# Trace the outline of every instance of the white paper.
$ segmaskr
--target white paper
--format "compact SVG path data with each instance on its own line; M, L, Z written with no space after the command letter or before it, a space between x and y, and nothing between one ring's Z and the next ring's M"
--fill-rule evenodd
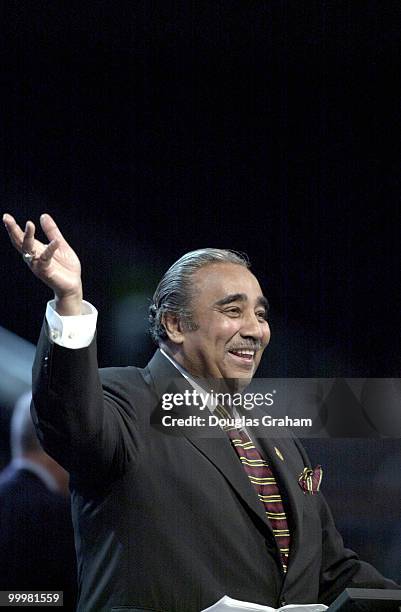
M271 607L253 603L236 600L224 595L218 602L200 612L227 612L234 609L237 612L287 612L285 611L294 612L324 612L329 608L322 604L292 604L286 605L277 609Z

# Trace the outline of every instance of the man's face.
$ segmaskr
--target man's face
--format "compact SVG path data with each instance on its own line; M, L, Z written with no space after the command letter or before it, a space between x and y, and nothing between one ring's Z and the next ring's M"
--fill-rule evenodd
M208 378L243 379L251 380L259 364L262 354L270 339L270 330L266 319L267 311L267 302L255 277L248 269L241 265L228 263L215 263L200 268L193 277L193 296L192 304L193 320L199 327L194 331L182 331L183 340L175 357L192 375Z

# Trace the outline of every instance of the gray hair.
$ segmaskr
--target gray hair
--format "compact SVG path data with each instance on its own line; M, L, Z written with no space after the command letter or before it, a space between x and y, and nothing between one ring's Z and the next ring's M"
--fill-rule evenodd
M11 420L11 450L13 458L19 457L28 452L35 452L41 449L32 420L30 410L30 405L32 397L30 392L27 392L18 399L14 408Z
M169 268L162 278L154 294L149 310L150 333L155 342L159 344L168 338L163 322L164 315L169 312L177 316L188 331L197 329L197 324L193 321L191 303L193 296L193 286L192 277L197 270L207 265L215 263L231 263L250 268L249 258L244 254L231 250L205 248L186 253Z

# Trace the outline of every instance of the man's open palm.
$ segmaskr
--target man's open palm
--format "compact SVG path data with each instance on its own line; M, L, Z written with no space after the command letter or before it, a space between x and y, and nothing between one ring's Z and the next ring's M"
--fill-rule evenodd
M41 226L49 242L45 244L35 238L35 226L32 221L28 221L24 232L10 214L4 214L3 221L11 241L18 252L22 255L26 253L33 256L28 264L34 274L54 291L57 298L62 299L75 299L82 296L81 275L81 266L77 255L63 237L55 222L49 214L42 214L40 220Z

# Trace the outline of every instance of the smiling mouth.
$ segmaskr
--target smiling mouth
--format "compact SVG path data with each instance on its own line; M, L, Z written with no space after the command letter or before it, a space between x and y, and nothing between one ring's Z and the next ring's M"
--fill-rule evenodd
M244 349L243 350L239 349L237 350L230 350L228 351L230 355L234 357L237 363L239 363L249 365L253 365L254 360L255 356L255 352L254 350Z

